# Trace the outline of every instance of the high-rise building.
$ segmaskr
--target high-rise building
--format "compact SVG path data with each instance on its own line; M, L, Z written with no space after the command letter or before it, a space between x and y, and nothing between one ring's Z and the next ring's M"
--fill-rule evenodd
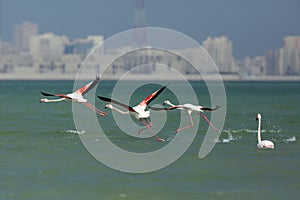
M280 68L283 69L285 75L296 75L300 74L300 37L298 36L288 36L283 39L283 46L280 50Z
M87 40L93 41L92 42L92 48L94 48L98 45L103 43L104 39L105 38L101 35L89 35L88 37L87 35ZM102 48L97 48L93 51L95 51L94 53L98 54L102 54L104 50L103 46ZM91 48L90 50L92 50Z
M59 60L62 55L63 54L65 49L65 45L68 41L68 38L65 36L61 36L55 35L52 33L45 33L45 34L32 37L30 41L30 52L34 60L42 61L46 61L46 62Z
M25 52L29 52L29 45L31 37L36 36L38 33L38 26L37 24L26 21L25 21L21 24L19 24L14 27L14 43L15 45L20 51Z
M136 46L140 48L140 47L144 47L147 46L147 32L146 25L145 8L145 4L144 0L135 0L135 4L134 23L134 28L136 28L134 31L134 41Z
M266 75L283 75L283 71L281 70L279 65L280 55L280 51L278 50L268 50L265 55L266 67Z
M65 45L65 49L64 53L67 54L80 54L85 55L89 53L90 53L90 51L98 45L103 43L104 39L105 38L101 35L90 35L86 37L88 38L80 38L74 39L74 40L69 42ZM95 49L94 49L94 53L103 53L103 48L97 48Z
M93 42L91 40L85 39L76 39L66 44L65 47L64 53L67 54L77 54L86 55L91 50L93 46Z
M209 37L202 43L203 47L207 50L209 54L212 58L216 64L218 66L221 73L232 73L233 71L233 67L234 59L232 53L232 43L226 36L223 36L214 38Z

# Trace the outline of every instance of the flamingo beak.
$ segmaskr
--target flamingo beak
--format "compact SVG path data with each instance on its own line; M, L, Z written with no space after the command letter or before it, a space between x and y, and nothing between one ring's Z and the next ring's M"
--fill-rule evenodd
M256 121L258 121L258 116L256 116Z

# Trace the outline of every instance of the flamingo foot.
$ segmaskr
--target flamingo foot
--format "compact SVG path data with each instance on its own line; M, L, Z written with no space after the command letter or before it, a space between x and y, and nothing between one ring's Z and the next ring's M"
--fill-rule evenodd
M175 132L176 133L178 133L183 130L190 128L192 128L194 125L193 124L191 125L177 129Z
M161 138L157 138L157 141L160 142L165 142L165 140Z

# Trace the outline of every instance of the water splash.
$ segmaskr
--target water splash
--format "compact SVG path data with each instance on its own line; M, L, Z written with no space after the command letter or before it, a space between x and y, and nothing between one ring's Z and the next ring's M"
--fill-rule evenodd
M284 142L295 142L296 140L296 136L291 137L286 139L283 139Z
M257 129L253 130L252 129L242 128L244 129L230 130L232 129L224 130L222 131L226 132L230 132L234 134L252 133L257 133ZM281 133L282 131L282 129L262 129L261 132L264 133Z
M83 134L86 132L83 130L73 130L69 129L70 130L63 131L66 133L77 134L80 135L78 134Z
M240 136L236 137L233 137L231 133L232 132L228 130L224 130L221 132L227 133L227 138L223 138L215 139L215 142L222 143L229 143L231 141L237 140L241 137Z

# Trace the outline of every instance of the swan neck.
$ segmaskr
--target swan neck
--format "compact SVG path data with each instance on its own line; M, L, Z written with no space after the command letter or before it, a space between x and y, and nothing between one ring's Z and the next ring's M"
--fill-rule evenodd
M261 141L261 118L259 118L258 121L258 143L262 142Z

